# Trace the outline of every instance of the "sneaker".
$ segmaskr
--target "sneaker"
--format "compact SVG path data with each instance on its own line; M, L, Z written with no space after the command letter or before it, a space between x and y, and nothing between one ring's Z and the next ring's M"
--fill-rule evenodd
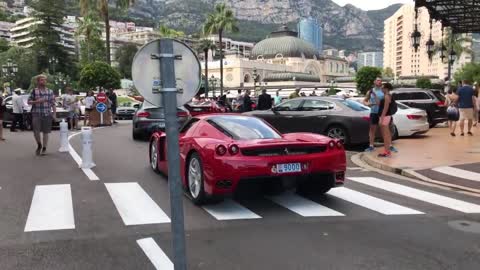
M386 152L378 154L378 157L380 157L384 158L391 157L391 153L389 152Z
M391 146L389 150L392 152L397 153L398 153L398 149L397 149L393 146Z
M371 152L375 151L375 147L374 146L370 146L363 151L367 152Z
M43 147L41 153L42 157L44 155L46 155L46 149L47 148Z
M37 145L36 154L37 156L40 155L42 149L42 145L40 144Z
M470 136L473 136L473 133L471 132L466 133Z

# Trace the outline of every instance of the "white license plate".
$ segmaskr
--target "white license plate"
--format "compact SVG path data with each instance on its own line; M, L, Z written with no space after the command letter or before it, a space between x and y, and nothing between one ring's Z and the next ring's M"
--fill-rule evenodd
M300 172L302 171L300 163L289 163L287 164L277 164L277 173L287 173Z

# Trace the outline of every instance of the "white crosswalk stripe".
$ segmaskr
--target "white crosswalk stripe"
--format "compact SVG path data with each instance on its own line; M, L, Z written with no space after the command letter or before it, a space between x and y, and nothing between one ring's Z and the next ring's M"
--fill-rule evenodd
M174 270L174 265L168 257L152 238L146 238L144 239L137 240L137 243L144 252L154 266L158 270Z
M475 204L459 200L444 196L410 187L382 180L377 178L371 177L349 177L350 180L381 189L408 197L412 198L432 204L455 210L465 213L480 213L480 205Z
M314 202L292 193L286 193L280 195L269 197L269 199L282 206L304 217L310 217L333 216L344 216L344 214L336 211Z
M386 215L401 215L424 214L422 212L393 203L365 194L347 188L341 187L340 188L336 188L329 191L328 194L333 196L372 210Z
M75 229L74 215L71 191L70 185L40 185L35 187L32 201L26 223L24 232L59 230Z
M438 167L431 169L434 171L444 174L452 176L469 180L474 181L479 181L480 183L480 173L473 172L457 168L446 166L442 167Z
M230 199L227 199L220 203L203 206L203 209L206 211L216 219L224 221L227 220L253 219L258 219L262 217L249 210L238 203Z
M141 187L138 183L106 183L105 185L125 225L138 225L147 224L170 223L170 218L165 213L151 198Z

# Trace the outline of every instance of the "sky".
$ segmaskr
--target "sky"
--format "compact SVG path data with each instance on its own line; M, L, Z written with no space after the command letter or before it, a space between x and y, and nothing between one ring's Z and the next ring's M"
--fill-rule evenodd
M390 5L398 3L412 3L413 5L414 1L412 0L333 0L333 2L335 2L341 6L343 6L350 3L351 4L355 6L364 10L371 10L382 9L389 6Z

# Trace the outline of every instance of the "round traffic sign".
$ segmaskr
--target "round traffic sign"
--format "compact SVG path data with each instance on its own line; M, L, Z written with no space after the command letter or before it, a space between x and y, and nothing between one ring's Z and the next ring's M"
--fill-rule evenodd
M144 45L135 55L132 66L132 76L135 87L143 97L146 102L159 107L163 106L162 102L161 87L162 74L160 74L160 59L152 59L152 55L159 55L159 50L162 39L158 39ZM175 57L180 55L181 59L175 59L175 71L177 94L177 106L181 106L189 102L199 92L201 81L201 68L199 60L193 50L185 44L177 40L173 40L173 49Z
M105 103L107 101L107 97L105 93L98 93L97 96L97 101L101 103Z
M107 107L105 103L99 103L96 105L96 109L99 113L103 113L107 111Z

